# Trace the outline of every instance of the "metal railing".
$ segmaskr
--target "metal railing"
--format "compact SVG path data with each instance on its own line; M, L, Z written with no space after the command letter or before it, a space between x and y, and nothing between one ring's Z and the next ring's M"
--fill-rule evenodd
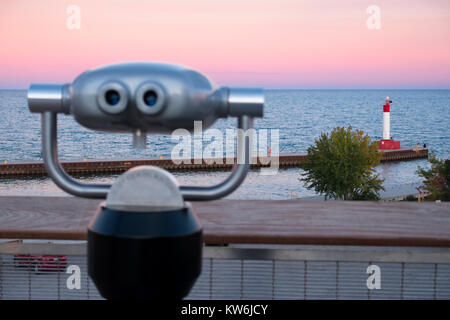
M187 299L450 299L450 250L446 248L360 247L330 246L243 245L242 245L232 246L205 246L204 251L203 268L202 273ZM29 241L7 241L0 243L0 299L101 299L96 287L87 275L86 255L86 241L59 241L31 240ZM381 289L369 289L366 284L368 276L367 266L377 264L381 271ZM76 265L79 269L80 288L69 288L75 274L68 267Z

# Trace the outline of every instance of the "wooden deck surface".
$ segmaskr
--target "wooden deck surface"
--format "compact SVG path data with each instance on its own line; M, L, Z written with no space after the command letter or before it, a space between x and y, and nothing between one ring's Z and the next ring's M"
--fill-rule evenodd
M220 200L208 202L193 202L192 206L203 224L205 243L221 244L226 243L309 244L324 245L369 245L392 246L427 246L450 247L450 203L385 202L318 201L254 200ZM85 240L87 226L100 201L71 197L9 197L0 197L0 238L13 239L60 239Z

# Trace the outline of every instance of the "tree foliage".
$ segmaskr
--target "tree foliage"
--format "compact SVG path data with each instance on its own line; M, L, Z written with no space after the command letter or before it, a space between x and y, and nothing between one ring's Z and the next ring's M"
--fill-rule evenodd
M384 189L382 186L383 179L380 179L378 174L375 174L375 168L380 162L382 154L378 150L378 142L372 142L369 136L361 130L353 131L351 125L347 128L341 127L334 128L330 134L324 133L317 139L315 139L315 144L309 147L307 153L308 160L300 166L305 172L300 180L305 182L305 186L309 189L313 189L317 192L325 195L325 200L330 198L348 200L374 200L379 199L379 191Z
M434 200L450 201L450 159L438 159L435 154L432 153L429 158L431 166L429 170L419 167L417 171L418 175L424 178L424 185L419 188L431 194L426 198Z

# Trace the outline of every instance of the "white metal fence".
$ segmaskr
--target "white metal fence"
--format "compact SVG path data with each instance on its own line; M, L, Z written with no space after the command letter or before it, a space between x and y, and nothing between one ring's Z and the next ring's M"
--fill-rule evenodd
M202 273L187 299L450 299L450 250L446 248L396 248L374 247L272 246L268 245L252 246L240 246L228 247L205 247ZM31 241L27 242L0 242L0 299L102 299L87 273L86 256L86 243L81 241L64 242ZM367 285L368 274L367 267L374 264L380 268L380 279L381 289L369 289ZM80 288L69 288L74 277L79 275ZM67 268L74 265L79 267L80 273L75 275Z

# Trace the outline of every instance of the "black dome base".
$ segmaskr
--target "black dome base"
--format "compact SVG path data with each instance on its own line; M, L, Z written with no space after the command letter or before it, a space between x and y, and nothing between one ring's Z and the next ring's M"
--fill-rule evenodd
M88 272L103 297L107 299L181 299L188 294L201 272L202 252L202 231L199 225L193 229L196 220L189 208L181 210L159 213L133 213L116 211L104 208L100 208L90 225L88 231ZM138 230L158 230L154 236L150 234L143 236L142 232L136 238L128 234L131 224L139 224ZM179 223L188 219L191 223L184 224L186 234L182 234L181 229L183 225ZM107 230L114 230L115 235L103 234ZM174 230L174 236L170 236L170 230ZM104 229L104 223L109 226ZM147 229L144 224L150 224ZM125 232L122 226L127 226ZM165 230L161 235L161 230Z

